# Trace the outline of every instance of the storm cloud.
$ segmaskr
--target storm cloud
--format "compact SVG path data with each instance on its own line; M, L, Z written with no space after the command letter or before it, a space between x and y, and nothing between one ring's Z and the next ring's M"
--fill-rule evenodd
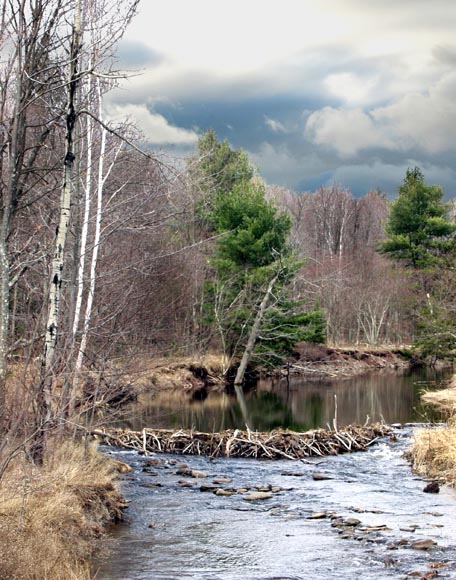
M121 45L120 54L122 61L143 70L143 74L130 78L108 97L105 108L118 119L123 113L137 120L151 145L193 147L199 134L213 127L221 139L226 139L235 147L244 147L265 181L297 189L313 189L336 180L359 195L377 186L394 196L408 166L420 165L429 181L443 185L448 197L456 195L454 187L456 108L456 45L453 40L456 6L446 2L429 3L418 1L367 3L360 0L324 0L316 5L307 0L298 3L286 0L273 10L256 0L245 3L234 0L230 8L217 6L207 0L195 0L190 6L171 0L162 6L140 5L140 13ZM182 17L183 21L170 18L173 13Z

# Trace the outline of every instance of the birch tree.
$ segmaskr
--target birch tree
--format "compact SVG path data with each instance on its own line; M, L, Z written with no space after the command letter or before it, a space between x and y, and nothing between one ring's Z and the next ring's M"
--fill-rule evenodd
M26 200L30 204L38 195L37 189L39 184L40 193L50 189L45 185L51 181L43 179L45 174L52 175L53 168L46 165L43 155L44 146L56 130L55 112L60 105L61 94L60 87L61 79L62 47L66 38L60 27L69 10L69 1L60 0L50 3L39 0L12 0L1 7L0 36L0 174L1 201L0 242L0 415L5 412L4 396L8 350L10 298L10 291L15 282L11 275L11 262L9 245L14 217Z

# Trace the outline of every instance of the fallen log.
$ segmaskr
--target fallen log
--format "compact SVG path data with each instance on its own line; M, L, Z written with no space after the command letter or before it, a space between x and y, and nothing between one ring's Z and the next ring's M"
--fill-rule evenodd
M217 433L207 433L190 430L143 429L142 431L134 431L118 429L94 430L90 433L101 442L108 445L136 450L143 453L165 453L187 455L203 455L213 457L237 457L293 460L316 456L336 455L342 453L367 450L370 445L391 432L391 428L383 423L365 426L351 425L343 429L333 430L318 429L300 433L283 430L277 430L270 432L259 432L235 430L228 430Z

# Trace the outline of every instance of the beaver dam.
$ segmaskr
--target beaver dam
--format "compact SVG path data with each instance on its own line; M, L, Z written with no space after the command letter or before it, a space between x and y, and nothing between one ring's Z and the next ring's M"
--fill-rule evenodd
M391 433L391 428L383 424L375 424L366 426L350 425L341 430L330 430L320 429L299 433L291 431L278 430L269 432L260 432L236 430L228 430L217 433L206 433L189 430L163 430L145 429L138 431L115 429L91 431L93 435L103 443L123 448L133 449L143 453L168 453L186 455L201 455L213 457L235 457L277 459L286 458L292 460L318 456L324 456L365 450L380 438Z

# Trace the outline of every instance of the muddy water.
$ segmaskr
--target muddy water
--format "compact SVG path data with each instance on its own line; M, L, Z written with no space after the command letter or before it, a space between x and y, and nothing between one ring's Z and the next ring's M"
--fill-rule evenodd
M256 430L265 431L279 427L304 430L332 425L335 415L340 426L355 423L364 423L368 417L372 421L384 420L388 423L422 421L434 418L420 405L419 398L423 388L437 388L448 375L450 371L432 372L429 368L406 373L399 373L392 371L378 372L345 380L331 381L321 381L298 378L261 381L256 388L246 392L246 401L251 423ZM150 426L158 428L193 428L203 431L218 431L230 428L243 428L243 421L241 412L234 396L218 393L209 393L206 399L185 397L180 389L175 392L163 392L142 399L140 403L130 407L118 423L122 426L137 430Z
M366 453L336 456L310 462L292 461L266 461L162 456L152 465L146 465L150 459L131 453L116 453L117 457L132 463L134 471L124 483L124 493L132 502L128 510L128 522L114 529L110 557L100 564L97 580L172 580L176 579L195 580L325 580L361 578L371 580L408 577L411 573L420 578L430 578L433 572L439 572L438 578L456 578L456 498L452 490L443 487L439 494L423 494L424 482L413 476L402 452L409 442L410 428L398 431L398 440L381 442ZM275 490L271 498L248 502L240 492L227 497L199 490L202 485L237 489L271 485ZM176 474L181 461L191 468L205 472L209 477L197 479ZM428 550L413 549L413 542L420 539L432 540L436 544ZM333 479L315 481L311 476L317 469ZM327 516L320 519L307 519L317 511ZM343 526L351 517L353 526Z
M147 458L130 452L109 451L133 466L134 472L125 478L123 492L131 502L125 524L113 528L110 557L99 563L98 580L286 580L308 579L323 580L361 578L368 580L406 577L414 572L419 577L456 578L456 498L452 490L444 488L436 495L423 493L424 482L414 476L403 456L412 432L412 427L398 430L396 441L384 441L372 447L369 452L303 461L268 461L167 456ZM247 403L255 428L264 430L279 426L303 429L324 426L336 417L339 425L383 418L389 422L403 422L425 418L425 412L419 405L419 392L424 387L435 388L445 376L440 374L412 374L378 373L372 375L336 383L297 381L264 382L247 394ZM140 429L145 426L166 427L195 427L202 430L242 427L242 419L235 400L227 395L210 395L203 401L183 400L182 395L168 394L130 409L130 415L123 418L124 425ZM201 491L202 485L231 490L274 488L271 498L250 502L245 500L245 492L226 496ZM182 461L191 469L204 472L209 477L198 479L176 473ZM434 540L436 546L424 551L413 549L413 542L419 539ZM332 479L313 480L314 471L321 472ZM324 515L321 519L307 519L317 511ZM354 518L354 526L345 526L347 518Z

